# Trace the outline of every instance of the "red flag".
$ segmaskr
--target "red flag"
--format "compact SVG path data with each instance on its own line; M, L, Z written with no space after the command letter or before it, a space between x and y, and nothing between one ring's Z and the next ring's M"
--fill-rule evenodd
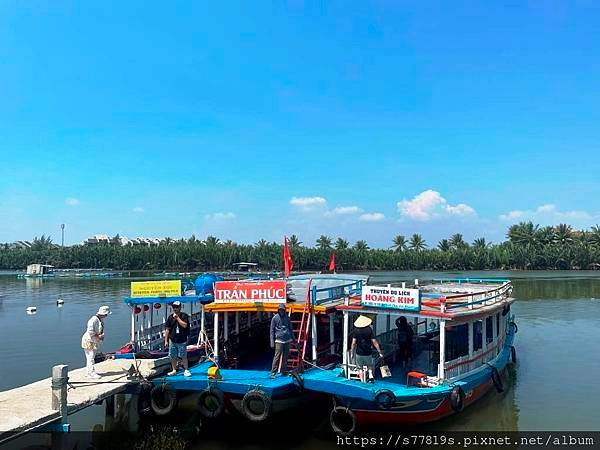
M329 265L329 271L334 272L335 272L335 266L336 268L335 259L335 253L334 251L331 255Z
M290 250L288 244L287 237L285 237L284 240L283 256L285 277L289 277L291 270L292 272L293 266L293 262Z

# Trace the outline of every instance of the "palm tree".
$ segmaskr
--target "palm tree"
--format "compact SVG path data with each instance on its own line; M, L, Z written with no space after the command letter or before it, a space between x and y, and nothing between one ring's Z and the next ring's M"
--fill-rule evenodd
M554 240L557 244L564 245L569 244L573 242L573 231L571 226L566 224L560 224L554 228L555 233Z
M261 239L254 245L258 248L263 248L267 246L268 244L268 243L265 239Z
M316 240L317 248L322 249L328 249L332 248L332 240L328 236L322 235Z
M405 236L401 235L398 235L393 238L393 244L392 249L393 247L396 252L405 251L407 248L407 244Z
M301 245L302 243L299 239L297 235L293 234L292 234L288 240L288 243L290 247L297 247Z
M210 235L209 235L204 242L206 246L213 247L218 246L220 243L220 239L214 236Z
M163 242L166 245L170 245L174 243L175 242L172 238L168 237L166 237Z
M477 249L484 249L488 247L490 245L486 242L485 238L478 238L473 241L473 247Z
M553 227L549 226L546 226L539 229L536 234L536 240L540 245L545 246L549 245L553 243L555 238L555 231Z
M452 235L449 241L450 245L455 249L461 249L467 247L467 243L464 240L462 234L458 233L457 233L453 235Z
M38 238L39 237L34 237L34 239L31 246L31 250L37 250L37 251L50 249L52 246L52 240L50 236L46 237L43 233L42 236Z
M339 251L340 250L344 250L349 248L349 242L341 237L337 239L334 245L335 249Z
M426 242L425 241L420 234L414 233L411 237L409 243L409 248L416 251L420 251L424 250L427 246Z
M193 243L197 242L197 238L196 238L195 234L192 234L190 238L188 239L188 243Z
M519 245L535 245L537 242L537 234L539 225L535 225L530 221L528 222L522 222L518 224L511 225L508 231L507 236L510 242Z
M369 247L366 241L362 240L358 240L353 247L353 249L359 251L359 252L368 250L369 248Z
M451 250L451 246L449 241L447 240L449 239L442 239L438 244L438 249L443 252L447 252Z
M600 225L596 225L591 227L591 229L589 239L590 244L594 246L599 249L600 249Z

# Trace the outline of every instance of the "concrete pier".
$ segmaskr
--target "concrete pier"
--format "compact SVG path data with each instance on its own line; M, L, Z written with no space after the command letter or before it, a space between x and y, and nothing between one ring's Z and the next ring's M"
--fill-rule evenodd
M67 416L87 407L126 390L129 386L139 381L130 377L128 372L135 363L141 375L149 379L164 373L170 368L168 357L155 360L145 359L135 361L126 359L109 360L95 364L96 372L103 377L97 380L85 378L86 369L82 368L68 371L66 397L60 381L67 372L67 366L54 366L52 377L0 393L0 443L27 432L32 431L51 423L65 423Z

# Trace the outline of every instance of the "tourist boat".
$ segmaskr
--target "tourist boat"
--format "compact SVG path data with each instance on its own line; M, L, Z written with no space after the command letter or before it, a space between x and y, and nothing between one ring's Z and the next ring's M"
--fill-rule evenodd
M501 374L510 361L516 362L516 353L513 344L517 328L514 315L510 313L512 286L510 280L482 279L437 280L422 286L416 282L410 289L404 282L401 286L364 286L360 296L347 297L345 303L335 308L343 313L343 363L329 370L309 369L302 377L304 389L331 395L334 406L330 413L331 427L340 435L350 435L359 427L376 425L391 426L431 422L462 411L491 389L503 390ZM351 341L350 326L360 314L373 319L374 332L381 346L384 356L382 375L369 382L360 382L360 369L354 363L348 347ZM398 333L392 323L401 315L406 317L414 332L413 357L405 370L395 365Z
M186 391L199 393L198 409L205 418L214 418L226 412L240 413L250 421L261 422L275 415L309 401L320 394L303 392L301 374L306 360L309 365L332 366L341 361L341 314L335 311L348 296L359 294L368 277L359 275L314 275L290 276L286 279L223 281L214 283L214 302L204 305L204 321L212 315L212 327L201 321L199 345L209 351L204 361L190 369L192 377L185 377L181 373L156 379L150 395L150 406L155 414L167 414L175 407L177 392ZM290 375L270 376L273 353L269 344L270 322L280 303L284 303L292 323L296 346L291 346L287 369Z

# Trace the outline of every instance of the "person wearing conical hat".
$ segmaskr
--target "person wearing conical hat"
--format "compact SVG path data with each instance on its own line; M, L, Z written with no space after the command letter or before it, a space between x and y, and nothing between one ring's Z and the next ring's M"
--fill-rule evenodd
M371 326L372 321L368 316L361 315L354 321L354 329L351 347L351 354L355 354L355 363L359 368L359 374L361 382L366 382L367 374L364 367L368 369L370 380L374 379L373 376L374 363L373 358L373 347L379 354L381 358L383 355L380 345L375 336Z

